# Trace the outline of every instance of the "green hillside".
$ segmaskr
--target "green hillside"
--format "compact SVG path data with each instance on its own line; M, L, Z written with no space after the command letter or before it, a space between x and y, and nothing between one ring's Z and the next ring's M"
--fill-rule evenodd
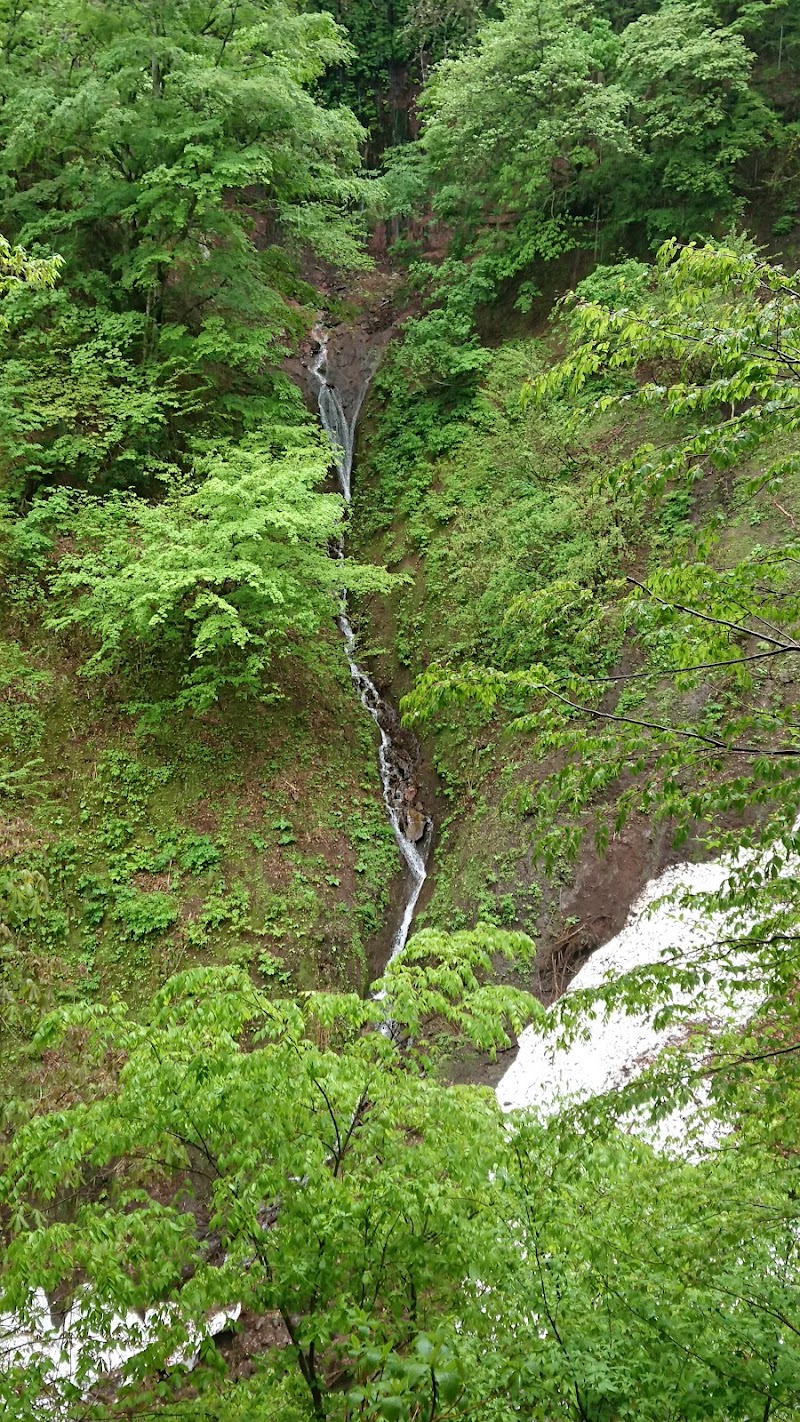
M166 0L11 0L0 11L0 1405L10 1422L520 1422L792 1422L800 1413L798 1204L800 856L800 8L790 0ZM567 1103L540 1090L582 1044L598 1085ZM504 1113L491 1088L514 1060L540 1062L520 1105ZM572 980L630 926L611 977ZM671 887L669 944L660 903L629 921L647 883ZM621 1042L630 1048L612 1081L604 1069Z

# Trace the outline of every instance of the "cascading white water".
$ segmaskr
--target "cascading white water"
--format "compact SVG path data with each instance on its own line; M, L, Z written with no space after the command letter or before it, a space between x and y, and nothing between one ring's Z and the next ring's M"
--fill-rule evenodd
M357 661L356 638L348 616L346 594L342 592L340 611L337 618L352 679L362 705L374 721L379 733L378 763L388 817L408 875L408 886L400 922L393 936L389 962L405 947L418 900L427 875L425 854L430 842L432 823L427 817L420 849L404 830L407 822L406 793L410 784L410 768L407 756L392 733L398 719L392 709L381 696L374 682ZM315 333L320 349L308 368L317 388L317 399L320 421L338 454L336 461L338 483L346 504L350 504L355 433L358 418L373 372L368 369L348 417L338 391L328 378L328 333L319 327ZM335 556L344 558L344 539L342 535L337 541Z

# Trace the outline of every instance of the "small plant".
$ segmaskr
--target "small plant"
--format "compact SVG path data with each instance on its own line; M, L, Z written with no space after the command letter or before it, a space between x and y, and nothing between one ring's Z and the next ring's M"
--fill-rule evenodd
M9 937L13 931L20 929L31 921L41 916L43 904L47 898L47 885L41 874L31 870L10 867L0 869L0 939Z
M282 960L268 950L265 949L258 954L258 967L262 976L277 985L287 985L290 981L291 975L286 970Z
M182 837L181 845L178 856L178 863L181 869L187 872L198 873L208 869L217 867L221 859L221 854L219 848L207 835L188 834Z
M686 527L690 519L692 504L692 495L690 490L686 488L678 488L668 492L664 497L658 516L658 525L659 531L664 538L669 541L686 532Z
M114 919L120 923L125 935L138 941L153 934L163 933L175 923L179 914L179 903L174 895L158 891L145 891L127 887L118 894L114 912Z
M219 928L225 923L236 929L245 927L250 903L250 895L243 886L238 886L227 893L218 893L211 895L204 905L199 916L199 922L205 928Z
M80 876L76 884L76 890L80 898L83 911L84 920L90 925L97 926L101 924L106 913L111 890L95 875L87 873Z

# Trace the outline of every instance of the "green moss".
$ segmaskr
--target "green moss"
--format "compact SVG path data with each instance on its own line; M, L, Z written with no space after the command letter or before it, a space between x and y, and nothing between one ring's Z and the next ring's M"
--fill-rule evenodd
M286 668L287 695L271 705L231 701L203 717L165 720L146 736L120 707L120 687L111 685L88 698L69 651L41 632L36 612L27 619L17 612L0 647L0 914L32 894L30 912L14 924L13 942L0 967L0 1004L15 1003L13 1019L0 1024L7 1073L47 1002L120 992L135 1004L143 1002L170 973L193 962L244 961L266 985L286 973L300 986L364 988L367 941L384 933L390 886L400 867L382 799L373 731L355 697L335 629L318 644L313 668L297 663Z

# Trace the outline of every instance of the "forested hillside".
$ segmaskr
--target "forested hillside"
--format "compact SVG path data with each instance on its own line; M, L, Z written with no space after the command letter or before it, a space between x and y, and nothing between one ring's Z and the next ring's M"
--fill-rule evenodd
M0 1399L13 1422L192 1417L215 1422L557 1422L789 1422L800 1414L798 1153L800 925L800 7L791 0L230 0L12 0L0 12ZM603 1017L646 1025L649 1034L603 1093L507 1100L487 1087L540 1037L557 1062L584 1039L602 1057ZM630 922L611 977L569 983Z

